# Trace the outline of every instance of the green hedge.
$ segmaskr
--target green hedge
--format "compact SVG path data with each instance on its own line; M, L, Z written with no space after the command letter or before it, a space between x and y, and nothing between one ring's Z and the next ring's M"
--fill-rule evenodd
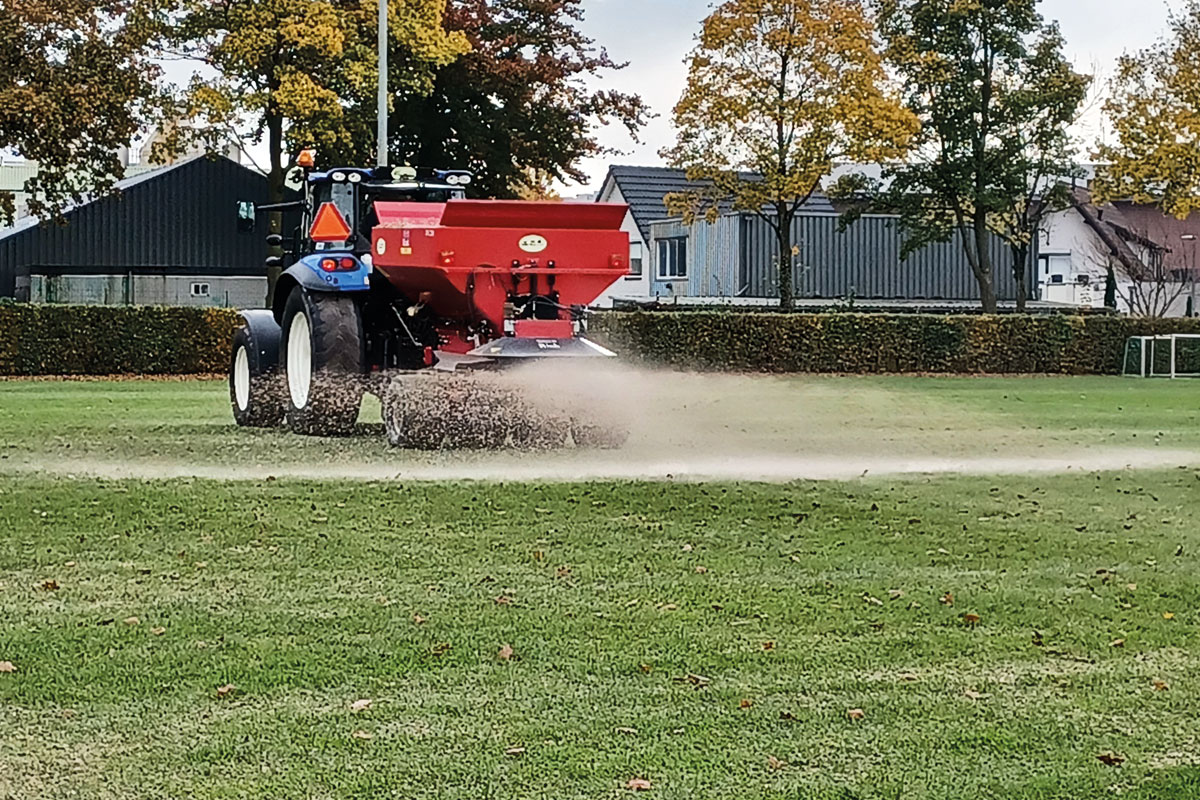
M201 373L222 373L228 369L229 344L240 315L229 309L170 307L132 307L0 304L0 375L196 374Z
M873 373L883 372L1112 374L1120 371L1126 339L1133 334L1200 333L1200 319L1142 320L1111 316L944 316L905 314L819 314L735 313L715 312L623 312L598 314L591 319L590 335L633 361L691 369L728 371ZM228 346L239 315L228 309L33 305L0 303L0 375L115 374L177 374L222 373L228 368Z
M616 351L651 364L720 371L871 373L890 372L1119 374L1128 336L1174 333L1200 333L1200 319L1146 320L1104 315L1005 316L896 314L805 314L698 312L624 312L598 315L590 324L591 335Z

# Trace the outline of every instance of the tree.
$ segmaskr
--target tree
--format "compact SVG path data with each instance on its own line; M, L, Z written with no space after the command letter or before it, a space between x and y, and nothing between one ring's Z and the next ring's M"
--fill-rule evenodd
M780 305L787 310L793 306L793 260L792 222L803 205L840 160L874 161L898 158L916 132L919 123L889 90L871 19L857 0L726 0L705 21L690 60L688 84L673 113L678 142L663 155L686 170L689 179L701 185L694 191L668 196L668 206L690 224L700 217L714 221L722 205L760 215L774 231L778 248Z
M397 97L391 119L391 155L396 161L425 166L467 168L474 172L473 192L484 196L512 198L535 192L556 182L585 181L579 161L611 151L600 145L595 136L598 125L621 124L634 139L648 111L638 96L613 90L592 90L587 82L604 73L624 68L577 29L583 17L583 0L450 0L445 17L446 30L466 38L471 51L435 69L429 91L408 92ZM368 127L374 123L374 97L364 97L350 113ZM364 140L357 139L340 156L347 160L362 160Z
M187 123L174 127L166 148L177 147L189 136L205 140L213 149L230 140L240 143L244 152L266 139L267 175L271 202L283 200L285 175L303 148L318 145L321 158L359 143L368 153L374 153L373 112L367 128L345 113L346 106L367 95L373 98L378 67L376 51L377 0L183 0L180 8L164 19L163 49L180 58L199 62L217 73L215 78L197 74L178 113ZM392 0L389 4L390 59L395 52L394 90L404 92L428 87L434 69L453 60L469 48L463 35L446 32L441 24L445 0ZM278 272L277 267L268 273L268 303ZM276 214L271 226L277 231L279 222Z
M1100 201L1123 199L1160 205L1164 212L1182 219L1200 208L1200 0L1189 0L1181 12L1170 15L1170 35L1141 52L1120 58L1104 110L1116 141L1098 146L1096 156L1106 166L1098 172L1093 190Z
M977 283L984 312L996 312L995 267L988 242L998 234L1011 246L1014 273L1023 285L1031 244L1044 213L1055 208L1053 178L1068 176L1073 169L1067 127L1076 117L1091 79L1075 72L1062 54L1063 41L1056 26L1045 24L1036 8L1037 0L878 0L880 26L888 61L903 82L906 102L922 121L912 159L886 169L886 204L900 213L908 253L930 243L948 241L961 232L964 253Z
M67 207L108 191L125 174L117 150L129 144L149 117L157 99L158 67L150 60L146 42L150 34L141 0L100 3L87 0L8 0L0 5L0 141L0 150L14 150L38 164L38 174L25 184L30 213L45 218L59 218ZM10 224L15 214L14 196L0 191L0 225Z

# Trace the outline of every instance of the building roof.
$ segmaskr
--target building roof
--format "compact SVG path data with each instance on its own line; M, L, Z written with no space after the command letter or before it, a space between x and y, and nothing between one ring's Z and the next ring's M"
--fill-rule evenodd
M603 197L610 185L615 184L628 205L645 242L650 240L650 223L678 216L669 212L664 201L665 196L672 193L691 191L702 187L705 183L688 181L685 170L675 168L650 166L611 165L598 196ZM817 213L833 213L834 209L824 194L814 194L804 206L804 210ZM722 207L722 212L728 212L732 206L726 202ZM747 180L754 180L756 176L746 175Z
M155 179L173 170L177 169L206 156L201 154L181 159L171 164L150 168L139 169L135 166L126 170L137 170L114 184L114 188L118 194L146 181ZM40 222L39 218L30 215L19 218L11 227L0 229L0 241L22 231L37 226ZM68 206L63 212L65 217L78 209L104 199L104 197L88 199L81 203ZM36 174L36 164L29 174Z
M238 233L237 201L264 203L269 195L266 176L227 158L198 156L124 179L116 184L118 191L76 205L65 212L65 224L40 224L36 218L24 218L0 233L0 297L14 296L17 278L47 270L75 274L128 274L144 271L190 274L260 275L267 248L262 234Z

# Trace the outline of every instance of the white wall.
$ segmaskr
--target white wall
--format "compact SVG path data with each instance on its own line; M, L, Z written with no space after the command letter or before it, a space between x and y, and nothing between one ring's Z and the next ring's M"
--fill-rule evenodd
M642 274L639 278L625 277L618 280L595 301L595 305L606 308L612 308L614 298L648 299L650 295L651 256L648 245L644 240L631 212L627 211L620 230L630 234L631 258L640 246L642 261ZM615 181L609 181L597 198L597 202L612 203L626 203Z

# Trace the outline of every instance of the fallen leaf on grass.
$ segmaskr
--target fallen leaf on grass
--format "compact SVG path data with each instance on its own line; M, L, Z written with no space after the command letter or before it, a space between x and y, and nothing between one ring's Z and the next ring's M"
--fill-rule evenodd
M514 756L523 755L527 750L523 747L518 746L515 746L504 749L504 754L508 756Z
M452 648L451 644L444 642L433 645L430 651L432 656L438 657L442 656Z
M739 708L744 710L749 708L754 704L750 699L742 698L739 704Z
M422 616L418 614L413 616L413 622L418 625L422 624L427 620Z
M233 694L236 688L233 684L226 684L221 686L217 687L216 692L217 696L222 698L230 696Z
M503 644L500 648L497 654L497 658L503 661L509 661L513 656L514 652L512 647L507 644Z
M879 606L883 606L883 601L873 596L864 593L863 598L864 602L870 605Z
M1139 586L1135 583L1129 583L1126 587L1128 590L1132 592L1137 590L1137 586Z
M1154 680L1152 684L1154 689L1157 691L1165 691L1169 689L1169 685L1165 681L1161 680Z
M0 673L14 673L16 670L16 668L12 661L0 661Z
M939 597L939 602L944 605L953 606L954 602L954 597L952 593L948 591L940 598Z
M786 762L779 759L772 755L767 756L767 764L770 769L776 771L780 770L786 766Z
M638 665L642 672L648 674L652 671L652 667L650 664L642 663Z
M650 781L642 778L632 778L626 783L626 788L633 791L641 791L650 790L652 786Z
M853 708L846 711L849 719L857 721L862 719L866 716L864 710L860 708Z
M706 686L710 683L710 679L702 675L690 673L683 678L675 679L681 682L688 682L698 687L702 687Z
M705 574L709 571L706 567L699 565L694 568L695 573L700 574Z
M767 641L762 643L762 650L773 650L775 647L775 641Z
M357 713L365 710L371 707L373 702L372 699L363 698L355 701L350 704L350 710Z
M71 568L76 566L76 562L74 561L67 561L69 562L65 562L64 566L68 568Z
M1107 765L1113 766L1120 765L1126 758L1111 751L1098 754L1095 756L1098 760Z
M972 613L967 613L963 615L963 619L965 623L971 626L975 626L980 622L981 618L978 614Z
M897 589L893 589L888 592L890 600L896 600L902 598L904 595L903 591Z
M47 591L52 591L60 589L58 582L52 579L47 579L40 584L40 589Z
M680 547L683 552L691 552L694 548L690 543L686 543Z
M796 717L792 712L786 711L781 711L779 715L779 719L785 721L795 721Z
M976 701L990 697L990 694L985 693L981 693L972 689L969 689L964 692L964 696L971 700Z
M511 597L505 595L501 595L494 598L494 602L498 605L510 605L514 602Z
M1125 639L1119 638L1110 642L1110 647L1117 648L1123 647L1125 643Z
M373 734L361 729L352 732L351 737L358 740L369 740L373 738Z
M557 568L556 573L556 577L560 579L570 577L571 573L571 569L568 565L564 565Z
M1173 619L1176 615L1172 612L1163 612L1162 617L1167 620Z
M659 610L669 612L677 610L678 607L677 604L672 603L668 603L659 606Z
M151 633L156 636L160 636L166 633L166 628L159 626L160 627L155 627L151 629Z
M124 624L131 626L135 626L140 624L140 619L136 616L130 616L123 620Z

